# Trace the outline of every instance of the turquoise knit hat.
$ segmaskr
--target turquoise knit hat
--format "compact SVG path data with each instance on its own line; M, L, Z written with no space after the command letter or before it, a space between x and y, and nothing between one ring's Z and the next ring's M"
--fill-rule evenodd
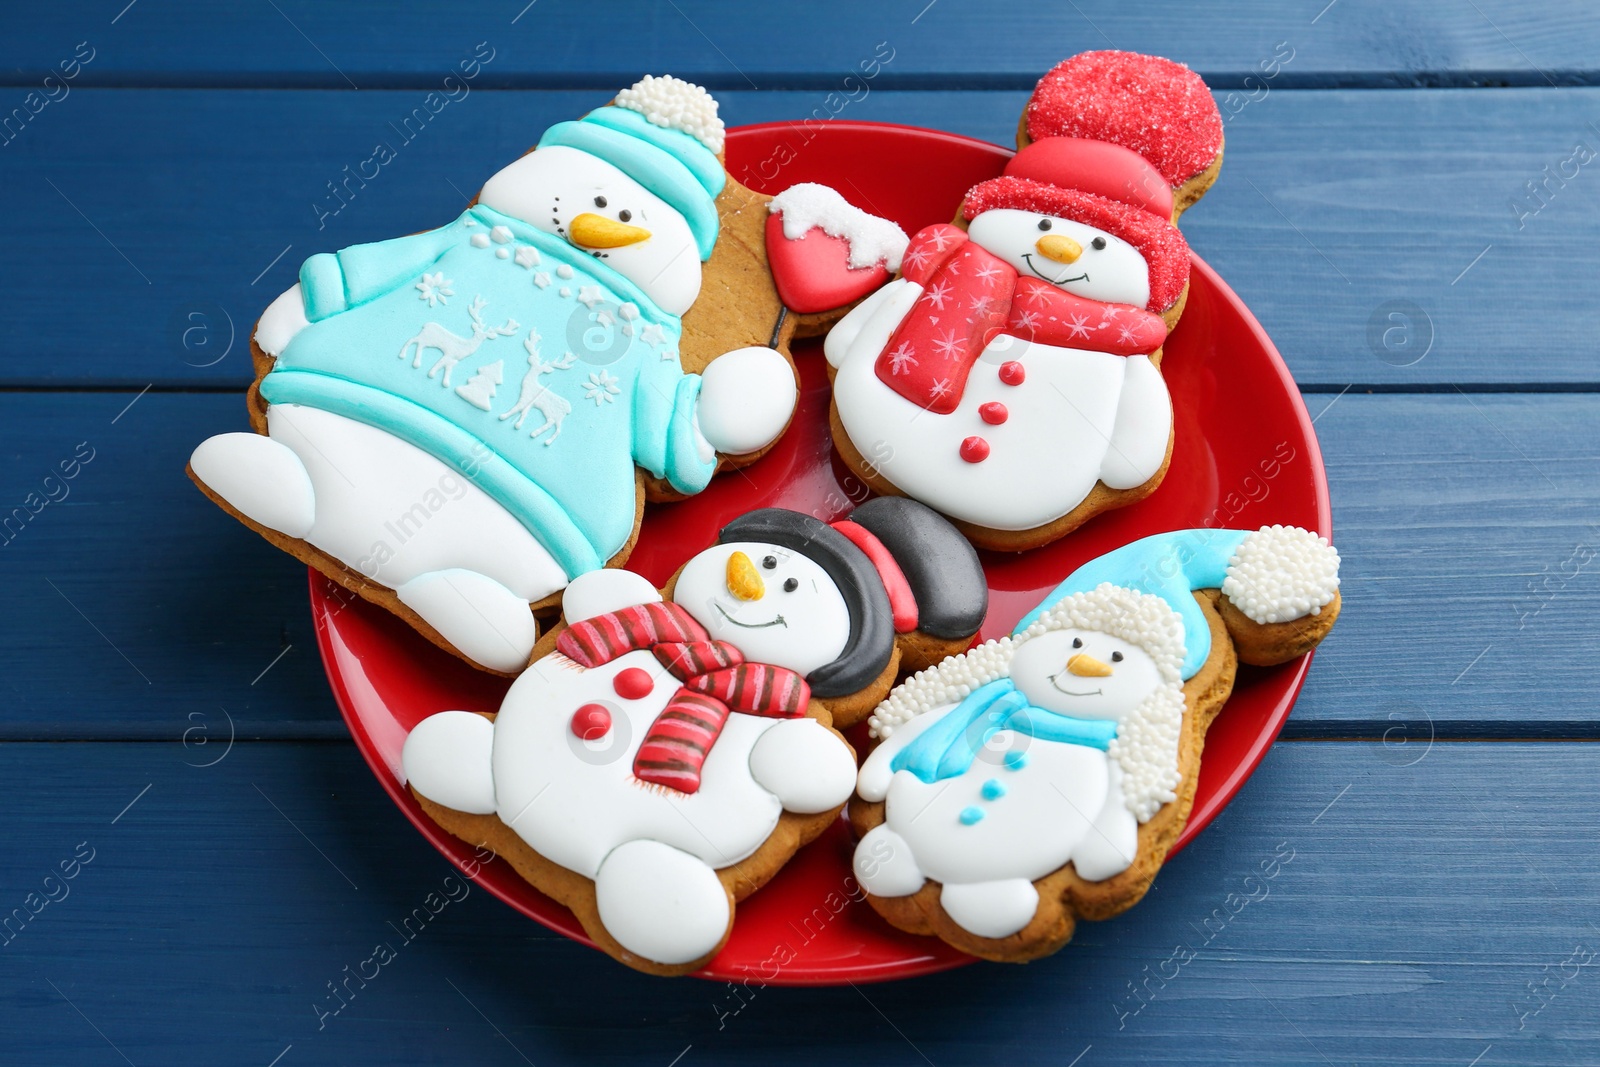
M677 210L687 221L703 262L710 257L720 228L715 199L724 187L727 175L707 139L720 148L722 129L714 101L704 90L673 78L647 78L619 96L617 105L602 107L578 120L558 123L546 130L537 147L559 145L578 149L612 164ZM653 88L656 97L663 91L699 106L691 126L699 136L684 131L681 106L670 116L651 111L650 117L627 105ZM667 125L675 117L681 121Z

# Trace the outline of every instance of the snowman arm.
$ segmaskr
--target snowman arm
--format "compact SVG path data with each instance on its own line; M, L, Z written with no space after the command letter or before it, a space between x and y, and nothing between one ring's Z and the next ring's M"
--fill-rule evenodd
M922 292L921 286L904 277L888 283L857 305L830 330L824 342L824 351L830 365L836 368L841 367L845 359L861 352L868 352L875 357L883 348Z
M307 318L315 322L418 280L417 276L443 254L458 239L451 226L379 242L352 246L335 253L318 253L308 258L301 267L299 276Z
M662 598L659 592L649 580L634 572L616 568L603 568L580 575L568 584L563 594L562 607L564 618L569 625L635 605L659 602Z
M1146 355L1127 357L1123 384L1115 420L1099 479L1112 489L1132 489L1146 482L1160 470L1165 459L1172 428L1172 405L1166 385L1159 371Z
M813 718L784 720L767 729L752 748L749 763L750 772L756 782L776 796L784 809L801 814L815 814L841 805L849 798L857 776L853 751L842 739Z
M412 729L402 748L402 769L406 783L419 794L449 809L475 814L493 814L496 810L492 764L494 730L492 721L478 714L462 711L446 711L429 716Z
M857 791L862 798L870 802L884 799L895 772L891 765L896 755L921 734L959 705L951 704L922 714L908 721L895 726L891 735L880 742L863 763L857 778Z
M275 357L279 355L298 332L311 324L307 316L302 284L297 282L272 302L262 314L257 324L254 336L257 345L268 355Z
M753 346L731 351L713 360L703 371L694 416L697 445L702 441L713 451L735 456L754 452L771 443L789 423L798 395L794 369L787 359L771 347Z

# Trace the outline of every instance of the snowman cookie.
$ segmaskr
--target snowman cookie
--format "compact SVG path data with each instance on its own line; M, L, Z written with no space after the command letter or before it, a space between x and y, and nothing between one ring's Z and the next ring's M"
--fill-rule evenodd
M1268 527L1256 531L1188 530L1146 538L1095 560L1076 572L1005 637L979 646L905 681L870 719L878 744L863 763L849 817L859 836L853 867L874 908L898 928L939 937L959 949L995 961L1027 961L1052 953L1071 939L1077 919L1105 920L1141 899L1189 817L1206 730L1232 691L1237 661L1270 666L1304 654L1327 635L1339 613L1338 554L1325 540L1298 528Z
M949 515L981 547L1019 551L1056 540L1101 511L1135 502L1155 490L1167 470L1173 444L1172 402L1160 370L1163 343L1183 311L1189 279L1189 250L1174 221L1213 181L1222 153L1220 117L1197 75L1170 61L1127 53L1089 53L1062 63L1040 82L1026 110L1021 147L1000 176L971 188L960 207L958 225L932 225L915 234L902 256L901 274L851 310L829 333L824 347L833 373L832 433L846 463L878 492L909 495Z
M223 433L199 445L188 470L202 490L230 513L341 584L400 615L439 645L486 669L511 675L525 666L539 633L533 610L554 606L562 589L578 575L626 560L646 501L697 493L718 470L752 462L785 430L798 394L785 321L767 268L761 235L765 200L728 177L721 158L724 134L716 102L704 89L670 77L647 77L583 119L551 126L536 148L488 179L472 206L440 229L309 257L299 278L260 318L252 344L258 378L248 395L254 433Z
M987 591L974 551L942 517L911 500L883 499L867 503L831 526L799 513L772 508L747 514L720 531L719 544L691 558L662 592L632 571L604 568L573 579L563 594L564 623L541 640L540 655L512 686L495 717L452 711L428 717L411 732L402 751L405 779L429 815L458 838L490 846L534 886L572 909L596 944L627 965L655 974L683 974L703 966L725 943L737 902L758 889L834 820L856 783L855 753L833 727L870 709L889 691L902 644L917 645L922 658L969 644L987 609Z

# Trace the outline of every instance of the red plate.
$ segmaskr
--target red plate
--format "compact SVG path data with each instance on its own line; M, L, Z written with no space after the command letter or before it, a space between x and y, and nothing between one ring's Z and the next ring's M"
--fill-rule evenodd
M1158 492L1136 506L1110 513L1056 544L1020 555L985 554L992 605L980 638L1000 636L1074 568L1103 552L1149 534L1186 527L1293 524L1331 535L1331 517L1321 456L1300 394L1270 340L1245 306L1206 264L1195 256L1188 306L1165 351L1163 369L1177 405L1177 441L1170 470ZM866 903L849 899L851 836L843 820L740 906L729 944L699 976L794 986L889 980L945 970L972 961L938 940L901 933L880 920ZM395 803L437 849L460 864L473 852L427 818L399 780L400 753L407 731L427 715L446 709L495 711L508 685L435 648L386 612L350 596L312 571L311 598L319 645L336 699L360 750ZM837 121L817 128L774 123L729 131L728 156L733 173L752 188L772 193L803 180L830 184L859 206L897 221L907 231L950 219L966 188L999 172L1011 151L951 134L889 125ZM649 507L630 566L659 584L732 518L760 506L784 506L832 519L865 497L865 488L834 456L827 427L828 389L818 342L794 347L802 378L801 404L792 428L776 449L742 474L718 478L703 494L682 503ZM1309 656L1276 669L1242 669L1232 698L1208 734L1193 813L1174 851L1183 847L1228 803L1271 746L1292 706L1309 666ZM590 944L572 913L530 887L504 862L485 865L478 881L504 901L553 930Z

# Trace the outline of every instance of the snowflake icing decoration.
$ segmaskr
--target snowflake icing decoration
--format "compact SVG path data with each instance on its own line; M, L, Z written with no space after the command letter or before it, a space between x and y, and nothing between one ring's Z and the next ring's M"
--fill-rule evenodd
M432 274L424 273L420 281L414 284L419 293L419 299L425 301L430 308L438 304L447 305L449 297L455 295L450 280L445 278L442 272Z
M582 383L585 391L585 399L592 400L597 407L614 402L614 397L620 393L617 379L609 375L605 370L589 374L588 382Z

